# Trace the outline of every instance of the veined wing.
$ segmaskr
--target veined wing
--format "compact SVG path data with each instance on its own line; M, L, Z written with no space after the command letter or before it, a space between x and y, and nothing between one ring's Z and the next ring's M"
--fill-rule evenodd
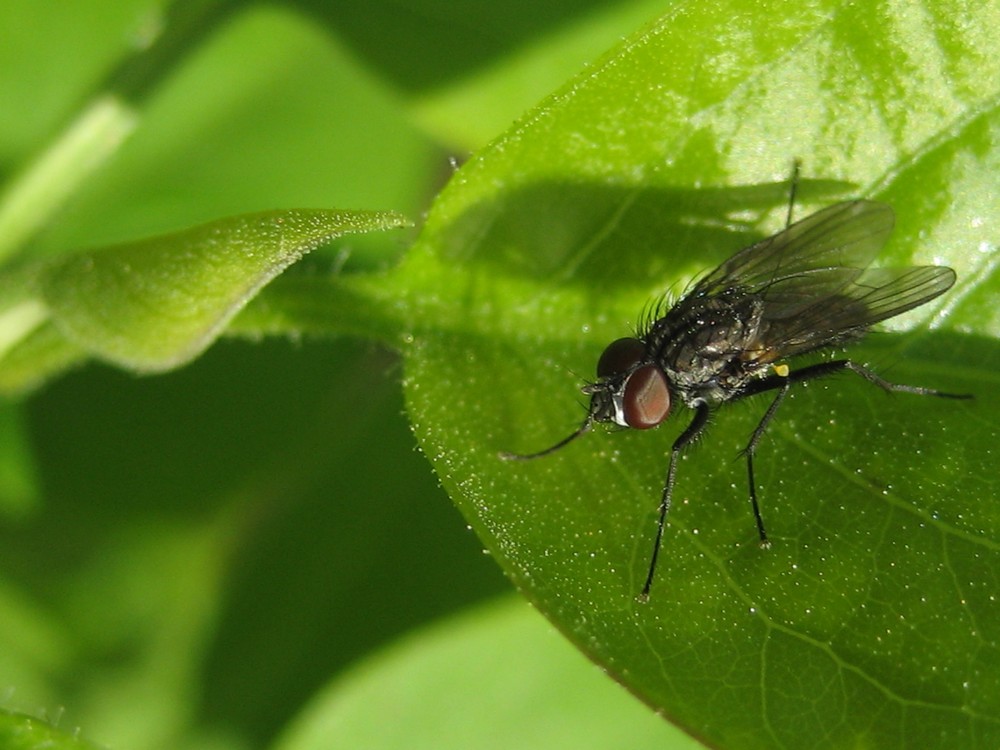
M950 288L956 278L953 270L941 266L868 269L893 229L894 215L890 206L872 201L861 200L836 204L807 217L775 235L741 250L696 284L687 299L716 295L733 288L758 296L762 304L760 337L757 343L760 361L771 361L847 341L863 333L871 325L926 303Z
M800 354L849 340L863 333L870 326L919 306L937 297L952 286L956 278L953 270L943 266L920 266L916 267L868 269L833 293L815 297L812 304L803 306L790 315L788 306L764 305L759 346L774 355L763 360L775 360Z
M780 306L801 307L811 299L832 294L860 276L884 245L893 227L895 217L890 206L870 201L861 200L835 204L806 217L778 233L738 252L695 285L689 296L714 294L734 286L752 293L762 293L768 301Z

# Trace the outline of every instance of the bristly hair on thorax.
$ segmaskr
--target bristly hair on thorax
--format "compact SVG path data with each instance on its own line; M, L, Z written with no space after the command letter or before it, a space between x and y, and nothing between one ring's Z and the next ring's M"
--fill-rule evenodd
M655 323L666 315L687 290L678 295L671 288L659 295L648 300L640 312L634 330L637 338L644 339L651 331Z

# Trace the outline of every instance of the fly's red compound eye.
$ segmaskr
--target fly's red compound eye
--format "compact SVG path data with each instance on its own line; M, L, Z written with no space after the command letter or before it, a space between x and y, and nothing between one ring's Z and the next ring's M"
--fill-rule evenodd
M647 429L657 426L667 418L670 408L670 394L667 380L663 371L655 365L649 364L640 367L630 375L625 384L622 400L622 409L627 426L636 429Z
M607 346L599 359L597 367L597 376L602 379L625 373L637 365L645 356L645 345L637 338L620 338Z

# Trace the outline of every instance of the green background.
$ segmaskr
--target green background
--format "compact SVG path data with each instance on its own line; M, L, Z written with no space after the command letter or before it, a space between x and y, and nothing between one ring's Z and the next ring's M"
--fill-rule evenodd
M178 3L166 11L139 1L55 11L12 1L0 13L0 108L0 166L10 187L0 204L0 249L12 258L0 284L1 385L30 388L5 402L0 448L0 709L0 741L29 748L53 731L22 713L49 720L59 743L135 747L683 747L692 743L601 674L601 670L714 747L992 747L1000 729L996 578L1000 516L995 507L997 139L1000 76L988 31L1000 22L996 4L931 3L858 9L834 3L674 3L592 4L369 5L345 12L319 4ZM846 194L866 194L894 205L899 226L883 257L890 263L946 262L960 273L954 293L871 338L856 354L891 379L977 394L973 406L885 397L851 380L809 388L792 398L761 447L758 475L775 550L756 550L737 453L760 413L748 404L719 414L709 439L683 462L661 575L649 606L634 600L646 563L665 449L682 418L651 434L596 435L538 464L506 465L496 451L543 448L579 420L576 389L606 342L628 331L642 305L781 224L791 158L803 159L802 212ZM239 272L260 283L316 244L275 247L264 225L233 270L215 264L208 235L235 251L238 221L66 259L68 254L252 211L339 208L320 237L402 225L386 214L366 225L363 210L397 210L421 227L341 238L290 269L234 320L227 338L175 374L143 379L97 363L58 373L95 355L143 371L185 362L216 334L182 326L191 277L231 302ZM83 158L58 160L33 194L23 179L81 111L111 112L109 127L80 127ZM497 565L600 669L572 650L519 598L479 605L510 590ZM155 331L176 332L184 341L140 351ZM51 315L55 324L20 339L32 316ZM86 109L110 91L123 110Z
M413 635L383 658L378 684L397 681L395 737L378 736L388 704L348 698L349 708L308 713L296 736L337 716L346 723L314 738L288 739L286 747L434 746L501 746L624 738L659 743L667 728L560 639L519 599L478 611L475 604L512 591L421 457L404 413L399 357L387 348L357 338L226 340L175 374L138 378L97 363L85 366L4 407L0 481L0 712L0 745L17 749L49 742L135 748L270 747L325 684L336 695L364 689L365 658L408 632ZM553 87L651 15L649 4L610 9L599 4L484 3L457 16L450 5L353 5L247 3L201 31L137 98L142 123L110 160L87 178L29 240L28 254L43 257L156 234L232 214L277 208L322 207L393 209L418 219L454 167ZM15 0L0 8L0 174L11 181L38 157L161 21L165 6L142 1L50 6ZM503 708L499 688L487 713L468 714L470 683L518 684L526 662L545 680ZM350 239L350 264L380 266L404 252L411 235ZM453 650L437 654L437 631L420 628L454 612L469 611L445 632ZM336 263L340 246L325 252Z

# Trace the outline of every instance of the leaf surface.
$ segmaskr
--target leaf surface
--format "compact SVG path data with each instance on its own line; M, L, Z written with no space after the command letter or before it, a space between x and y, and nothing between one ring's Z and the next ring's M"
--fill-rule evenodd
M855 7L833 2L797 2L750 11L741 3L681 4L551 97L455 175L429 216L418 245L377 293L397 308L407 366L406 395L418 436L452 497L519 588L575 643L651 706L713 747L992 747L1000 740L1000 611L995 594L1000 563L1000 520L992 452L997 439L997 198L1000 61L983 31L1000 23L998 4ZM529 463L502 462L498 451L532 452L553 444L577 426L584 415L579 392L607 342L630 333L644 307L784 224L791 161L804 162L797 216L827 204L838 185L893 205L898 225L879 261L886 265L944 263L956 268L960 281L947 295L884 326L849 354L894 381L976 394L974 403L884 394L849 374L802 388L786 401L758 451L757 480L774 547L758 549L739 453L769 402L757 398L719 410L705 439L682 459L658 574L650 603L636 601L648 565L668 449L691 416L683 410L659 429L644 433L598 430L557 453Z
M407 220L391 212L315 210L289 210L237 216L176 233L73 255L39 267L37 282L41 297L55 327L73 347L138 372L156 372L179 366L196 357L220 335L229 322L262 287L307 252L341 235L406 226ZM47 336L43 318L24 331L26 340L37 332ZM45 350L32 360L40 371L46 368ZM11 299L12 309L30 305L31 301ZM15 367L24 365L14 350Z

